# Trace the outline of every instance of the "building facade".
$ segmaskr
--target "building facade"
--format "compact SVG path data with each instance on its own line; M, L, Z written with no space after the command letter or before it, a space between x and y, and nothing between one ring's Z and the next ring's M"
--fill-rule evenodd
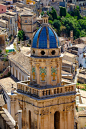
M19 30L23 30L25 32L25 36L28 38L32 39L33 38L33 34L36 30L37 29L36 16L35 14L30 12L24 11L18 15L18 28Z
M76 85L73 83L65 83L61 81L61 73L62 61L61 48L59 45L59 40L57 35L53 29L47 24L48 20L47 22L43 24L35 34L33 38L33 41L31 49L30 64L30 81L20 82L17 83L17 88L16 95L14 95L10 96L11 100L11 114L15 119L15 114L18 110L22 109L22 129L74 129L74 113L75 101Z
M8 37L13 36L13 37L17 35L17 14L14 12L6 12L6 13L2 15L1 13L0 18L1 18L0 21L0 25L1 27L5 27Z
M7 12L6 11L6 6L1 4L0 5L0 14L3 13Z

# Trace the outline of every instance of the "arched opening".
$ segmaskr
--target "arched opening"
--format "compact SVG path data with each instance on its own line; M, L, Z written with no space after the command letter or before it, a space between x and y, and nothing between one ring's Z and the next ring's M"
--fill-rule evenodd
M56 111L54 115L54 129L60 129L60 115L59 111Z
M31 111L29 111L29 129L31 129Z

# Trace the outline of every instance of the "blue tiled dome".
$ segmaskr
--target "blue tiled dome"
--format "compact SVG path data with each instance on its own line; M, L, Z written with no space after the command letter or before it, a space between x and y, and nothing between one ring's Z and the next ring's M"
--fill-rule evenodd
M59 39L57 35L53 29L52 29L48 26L42 26L44 27L40 27L39 29L35 34L33 38L32 47L33 48L45 49L50 48L57 48L59 45Z

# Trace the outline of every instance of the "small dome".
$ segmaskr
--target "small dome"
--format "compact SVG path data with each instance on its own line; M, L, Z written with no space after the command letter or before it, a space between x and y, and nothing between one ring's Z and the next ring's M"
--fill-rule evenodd
M43 25L43 27L40 27L36 33L35 34L33 38L32 47L33 48L43 49L52 48L58 48L59 44L59 39L55 31L47 25Z

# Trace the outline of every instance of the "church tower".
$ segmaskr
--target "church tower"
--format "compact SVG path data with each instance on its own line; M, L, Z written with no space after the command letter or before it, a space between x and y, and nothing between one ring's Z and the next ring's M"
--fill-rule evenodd
M30 64L31 68L30 73L30 82L18 82L17 87L17 97L19 105L19 109L22 109L22 125L23 125L22 129L74 129L74 114L75 96L76 86L74 83L62 82L61 78L62 58L61 52L61 48L59 45L59 39L57 35L53 29L47 24L43 24L34 35L32 44L31 49Z

